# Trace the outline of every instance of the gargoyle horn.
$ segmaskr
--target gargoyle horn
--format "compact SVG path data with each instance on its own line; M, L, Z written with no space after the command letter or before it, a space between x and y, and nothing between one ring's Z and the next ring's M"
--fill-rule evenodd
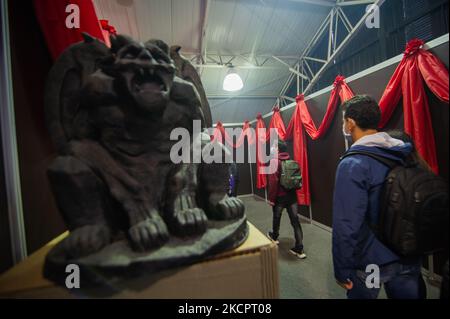
M180 49L181 51L181 46L177 45L175 45L171 47L172 50L178 53L179 53Z
M91 35L86 32L82 32L82 36L84 40L86 43L90 43L94 41L95 39L95 38L91 36Z

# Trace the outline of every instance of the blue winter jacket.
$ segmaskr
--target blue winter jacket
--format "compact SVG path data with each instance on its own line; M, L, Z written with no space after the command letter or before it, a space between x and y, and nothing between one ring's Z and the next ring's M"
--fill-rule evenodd
M336 174L333 207L333 223L332 248L335 278L340 282L344 282L348 279L352 279L357 269L365 271L367 265L374 264L379 266L400 260L398 256L381 243L375 236L369 225L375 224L378 219L380 191L389 169L387 166L376 160L366 155L351 155L341 160L338 166ZM411 152L412 148L411 144L392 139L385 133L376 133L400 144L392 147L384 147L383 142L379 145L367 143L371 146L361 145L353 145L347 152L360 150L373 153L400 162Z

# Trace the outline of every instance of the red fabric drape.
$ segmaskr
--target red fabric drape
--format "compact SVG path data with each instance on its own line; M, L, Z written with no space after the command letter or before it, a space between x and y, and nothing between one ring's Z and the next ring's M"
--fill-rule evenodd
M269 130L267 134L266 140L269 140L270 136L270 129L276 129L278 135L280 139L285 140L287 138L285 126L282 119L279 108L277 105L273 110L273 114L271 120L269 124Z
M303 185L301 189L297 191L297 200L299 204L304 205L310 205L311 200L310 197L308 161L307 150L306 137L304 127L301 116L302 111L301 110L300 104L304 99L303 95L298 95L296 98L297 105L296 106L293 115L286 131L286 136L293 140L293 148L294 158L299 164L302 174L303 181Z
M86 32L102 41L105 41L101 26L96 14L92 0L34 0L34 5L37 18L43 32L47 45L54 60L70 45L77 42L82 41L81 33ZM79 5L80 28L66 28L66 19L70 12L66 13L66 7L71 4Z
M342 76L338 76L335 81L333 90L331 92L327 107L326 112L318 130L316 127L310 115L306 105L302 96L298 97L296 100L299 106L301 119L306 131L311 138L315 140L323 136L327 132L330 125L334 117L337 107L339 100L343 102L354 96L354 94L345 81L345 78Z
M310 115L302 94L296 97L297 105L287 130L287 135L293 135L294 157L298 162L302 172L303 180L303 187L297 193L298 203L302 205L310 205L310 197L309 174L306 137L305 136L305 130L311 138L315 140L323 136L328 130L336 112L339 100L343 102L354 96L354 94L345 81L344 76L338 76L335 81L333 90L331 92L326 111L318 130L316 127Z
M422 49L423 41L414 39L407 43L403 58L388 84L379 104L382 112L382 119L380 123L381 128L386 125L393 113L401 97L403 97L404 129L411 136L415 143L418 152L427 162L435 173L439 171L437 160L435 143L427 97L423 85L422 78L430 89L438 98L447 103L449 102L449 75L447 70L443 64L431 53Z
M235 144L234 144L232 139L229 135L220 121L216 123L216 127L215 127L211 136L211 141L215 141L213 140L218 139L223 143L227 142L226 143L230 146L234 148L238 148L242 146L246 136L249 145L252 145L254 142L254 137L250 129L250 125L248 120L246 120L243 125L241 133L237 140Z
M258 142L256 146L256 167L257 171L256 188L265 188L267 185L267 180L266 175L261 172L261 168L266 165L260 161L263 156L262 152L266 152L265 144L270 138L270 129L276 129L278 135L280 139L285 140L286 138L286 132L284 124L279 111L279 107L278 106L273 109L273 115L269 124L269 128L265 132L260 129L266 129L262 116L259 113L257 117L256 130L256 139Z
M318 129L317 129L305 103L303 95L297 96L296 100L297 104L287 129L285 127L278 107L274 108L272 118L268 128L276 128L280 139L285 140L293 139L294 159L298 162L302 172L303 182L303 187L297 191L297 195L298 203L302 205L310 205L310 199L309 176L307 150L307 145L305 135L305 130L312 139L315 140L323 136L327 131L334 117L338 104L339 100L343 102L354 96L353 92L347 85L343 76L338 76L335 81L333 90L331 92L325 115ZM262 188L266 186L266 176L260 172L259 168L263 165L259 160L261 155L257 150L257 188ZM257 136L259 136L258 127L265 128L262 118L259 116L257 120ZM257 137L263 141L267 141L269 138L270 131L265 136Z
M256 186L258 189L267 187L267 182L266 175L261 173L261 168L265 166L261 161L263 151L267 151L260 146L265 145L267 139L267 135L265 131L265 126L264 122L260 113L257 115L256 130Z

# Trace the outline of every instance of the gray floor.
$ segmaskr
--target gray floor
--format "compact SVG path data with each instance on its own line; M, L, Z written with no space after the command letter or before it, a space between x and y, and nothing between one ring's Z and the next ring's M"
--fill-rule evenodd
M294 243L292 229L287 214L283 212L280 230L279 259L280 298L311 299L346 298L345 291L336 284L333 275L331 252L331 233L328 231L308 223L308 221L302 221L302 226L304 234L304 239L305 251L308 257L304 260L300 260L288 252ZM265 201L255 197L243 197L241 198L245 203L248 220L260 230L264 233L271 229L272 218L272 214L270 206ZM436 287L427 285L428 298L438 298L439 291ZM382 299L387 297L382 289L379 298Z

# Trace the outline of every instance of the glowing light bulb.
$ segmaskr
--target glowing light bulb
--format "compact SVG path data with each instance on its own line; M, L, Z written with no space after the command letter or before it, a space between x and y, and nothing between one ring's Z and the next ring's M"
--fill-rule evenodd
M243 82L240 76L232 69L231 69L225 77L223 83L223 90L232 92L241 90L243 87Z

